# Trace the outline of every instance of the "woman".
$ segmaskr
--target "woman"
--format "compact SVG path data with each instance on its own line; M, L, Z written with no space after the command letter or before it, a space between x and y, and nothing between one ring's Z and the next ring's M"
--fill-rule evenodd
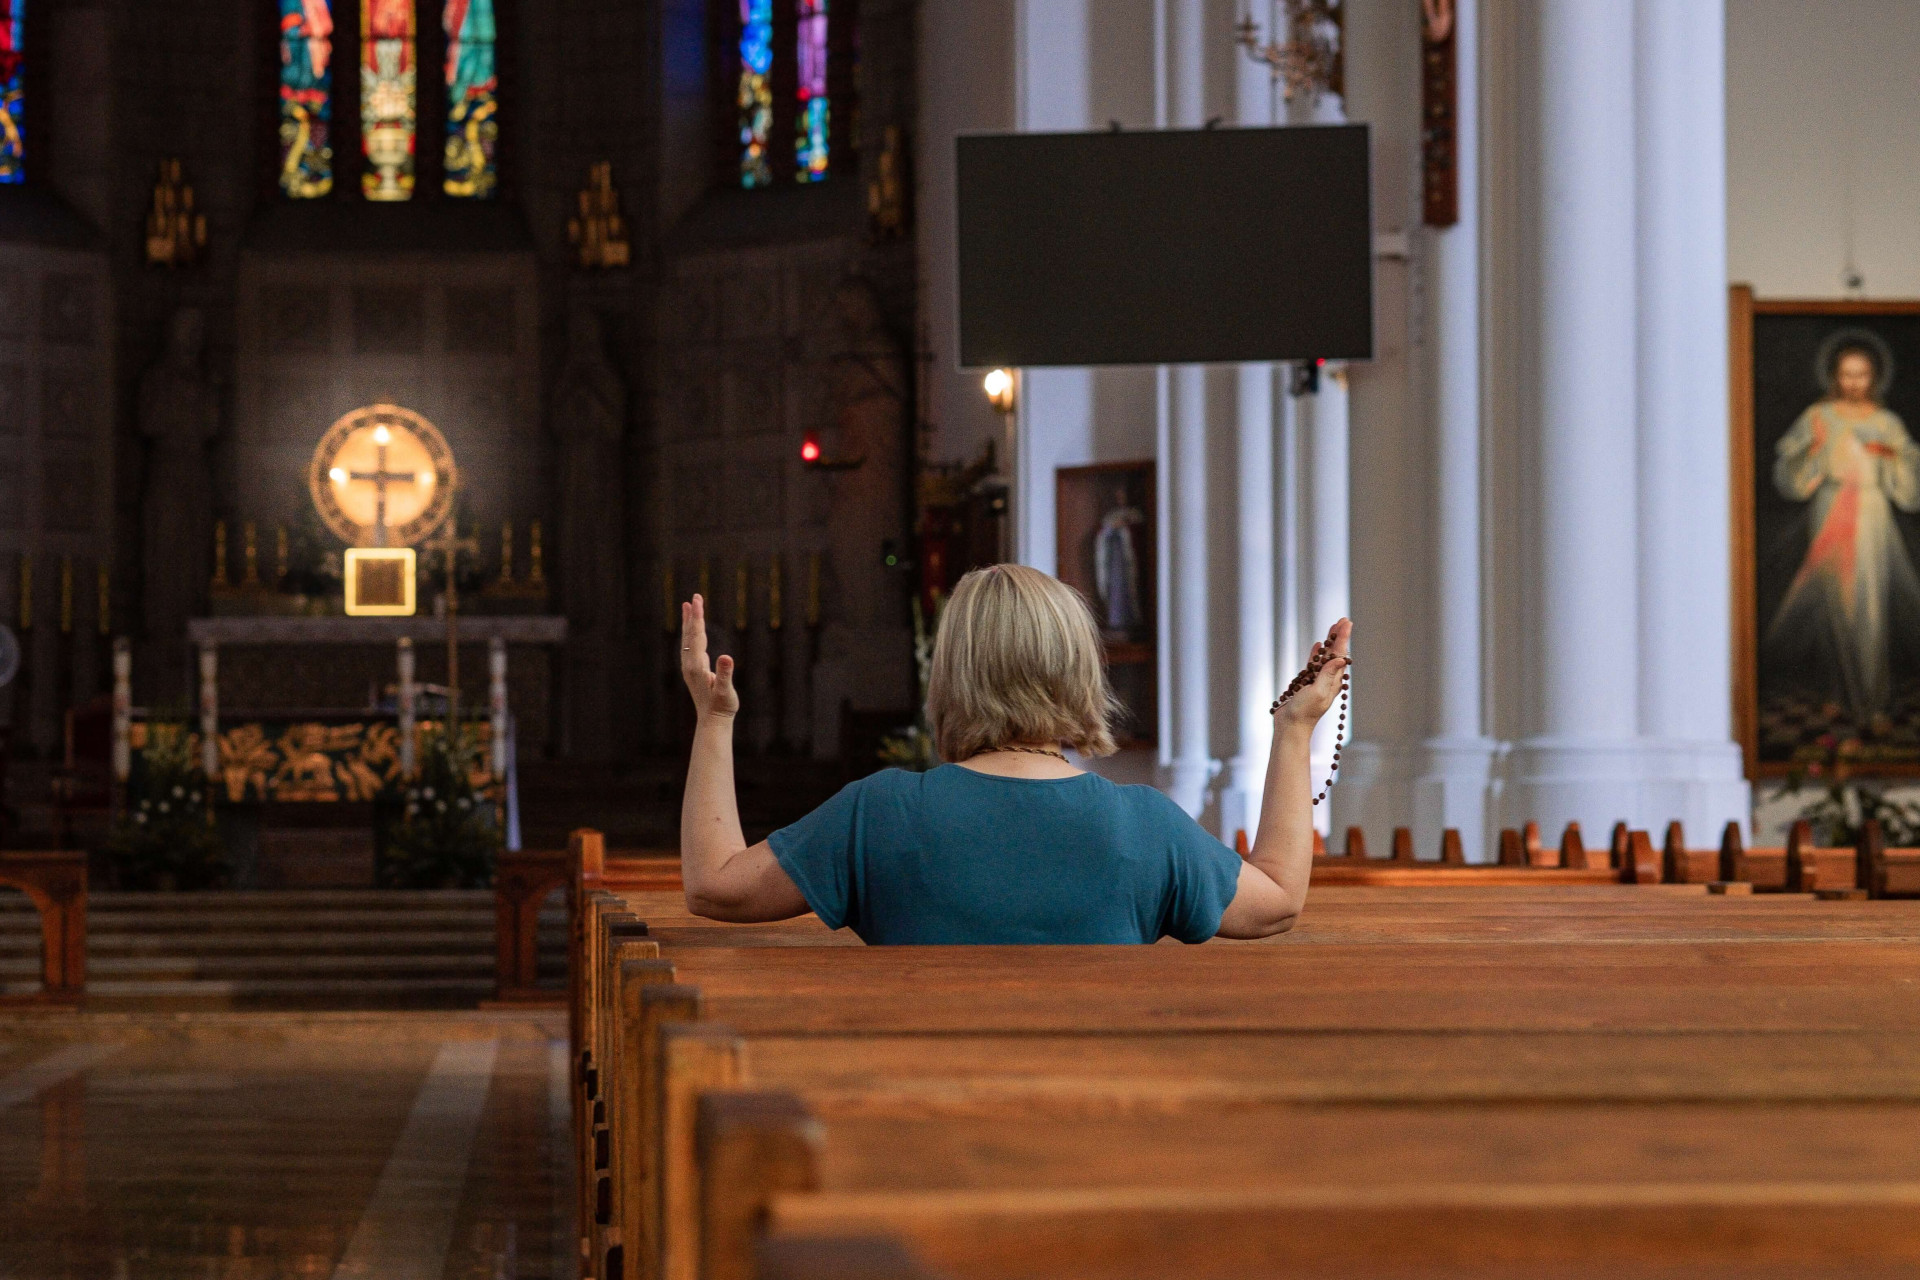
M1248 861L1242 861L1152 787L1120 786L1072 766L1060 744L1089 756L1111 754L1114 702L1107 686L1095 620L1082 597L1047 574L1013 564L967 573L944 609L935 645L926 707L944 765L924 774L889 769L853 783L809 816L746 848L733 789L731 736L738 703L729 656L709 667L701 596L683 606L682 671L699 713L682 815L682 863L688 910L711 919L740 922L779 920L814 911L829 927L850 927L868 943L1149 943L1168 935L1193 944L1215 936L1256 939L1288 930L1303 907L1311 865L1310 734L1340 689L1351 628L1344 619L1329 634L1330 653L1317 678L1277 710L1262 820Z
M1825 650L1838 666L1840 688L1854 722L1864 728L1887 709L1893 692L1889 646L1894 622L1920 620L1920 585L1893 512L1920 510L1920 455L1899 417L1877 402L1880 371L1875 353L1863 345L1842 345L1833 357L1827 396L1805 410L1778 443L1773 482L1784 498L1811 503L1811 544L1769 627L1768 644L1781 659Z

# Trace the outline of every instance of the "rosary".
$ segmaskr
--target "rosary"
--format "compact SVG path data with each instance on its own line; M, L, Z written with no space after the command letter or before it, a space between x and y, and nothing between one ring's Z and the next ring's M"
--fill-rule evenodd
M1326 784L1312 802L1316 807L1326 798L1336 781L1349 707L1352 659L1346 658L1341 673L1341 701L1331 768ZM1313 658L1302 672L1294 678L1287 688L1271 706L1270 715L1275 714L1281 706L1303 689L1314 683L1327 661L1333 656L1329 645L1323 647L1319 655Z

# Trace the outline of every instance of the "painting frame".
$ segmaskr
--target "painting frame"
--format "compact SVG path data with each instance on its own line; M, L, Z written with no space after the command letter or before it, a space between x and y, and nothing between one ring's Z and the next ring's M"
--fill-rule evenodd
M1731 588L1733 659L1733 723L1749 782L1789 777L1802 767L1791 760L1763 758L1762 730L1761 535L1757 468L1761 465L1759 434L1769 426L1759 421L1765 371L1758 364L1756 327L1775 317L1836 320L1854 317L1863 325L1877 319L1920 325L1920 299L1778 299L1757 297L1750 285L1736 284L1729 287ZM1879 760L1852 766L1852 772L1891 777L1920 777L1920 758L1911 762ZM1920 366L1907 375L1920 378ZM1920 420L1909 431L1920 430Z

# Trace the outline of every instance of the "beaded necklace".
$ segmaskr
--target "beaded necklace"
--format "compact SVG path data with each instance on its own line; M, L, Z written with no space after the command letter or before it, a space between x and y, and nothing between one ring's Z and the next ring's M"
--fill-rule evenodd
M1349 707L1352 658L1345 658L1341 674L1341 703L1337 725L1335 745L1329 775L1324 787L1312 802L1315 807L1326 799L1337 779ZM1333 656L1329 647L1323 647L1321 651L1291 683L1270 708L1270 715L1277 714L1278 709L1303 689L1314 683L1327 661Z

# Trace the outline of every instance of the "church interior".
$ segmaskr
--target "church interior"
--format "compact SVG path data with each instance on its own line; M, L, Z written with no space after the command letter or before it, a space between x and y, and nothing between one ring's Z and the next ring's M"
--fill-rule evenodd
M751 0L0 0L0 1276L620 1280L1901 1275L1920 1262L1920 444L1920 6L1893 0ZM679 847L694 712L682 682L682 603L696 595L739 686L734 769L745 839L759 842L878 769L938 767L926 707L932 637L963 574L1008 561L1058 577L1092 607L1121 749L1075 766L1157 790L1243 858L1260 827L1278 699L1336 619L1353 619L1352 702L1314 732L1312 900L1276 939L1135 947L871 947L814 917L730 926L689 913ZM1161 139L1200 168L1172 183L1098 157L1152 157ZM1347 286L1302 285L1324 245L1340 245ZM1186 216L1220 191L1257 192L1213 223ZM1022 229L985 254L982 209ZM987 295L1019 342L983 339ZM1155 278L1199 319L1141 300ZM1065 216L1074 181L1110 196ZM1162 346L1100 347L1130 325ZM987 157L1039 157L1016 182Z

